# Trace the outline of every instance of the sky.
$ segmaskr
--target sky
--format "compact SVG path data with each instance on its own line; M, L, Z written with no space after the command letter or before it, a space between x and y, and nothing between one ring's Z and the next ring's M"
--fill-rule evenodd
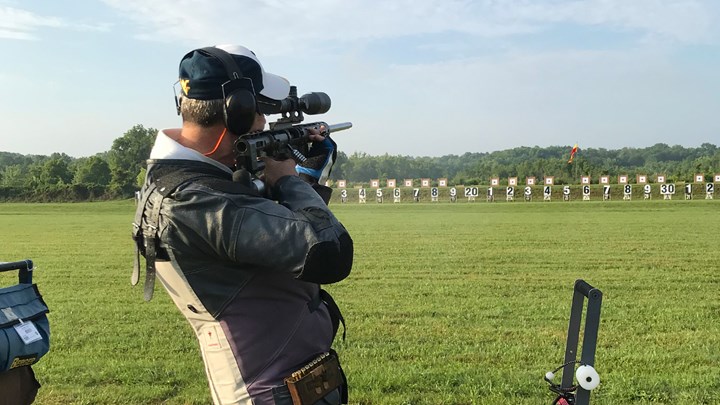
M286 77L302 94L319 90L331 96L333 106L327 114L306 117L305 122L352 122L354 128L332 135L342 152L376 155L437 156L496 151L523 146L572 146L613 149L651 146L657 143L697 147L706 142L720 144L720 0L239 0L0 0L0 151L44 155L59 152L78 158L110 150L114 140L136 125L160 129L180 126L172 94L180 58L191 49L218 44L240 44L254 50L267 71Z

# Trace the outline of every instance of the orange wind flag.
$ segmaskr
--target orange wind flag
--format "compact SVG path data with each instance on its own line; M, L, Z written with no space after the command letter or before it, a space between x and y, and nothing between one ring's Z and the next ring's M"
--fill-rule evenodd
M573 147L570 153L570 157L568 161L568 164L572 163L573 160L576 153L578 149L578 147L577 142Z

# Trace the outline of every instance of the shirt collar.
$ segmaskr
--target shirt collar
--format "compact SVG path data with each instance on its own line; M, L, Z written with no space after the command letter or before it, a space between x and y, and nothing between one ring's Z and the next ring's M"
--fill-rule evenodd
M159 131L150 154L150 159L173 159L197 161L213 165L224 170L232 175L232 169L213 159L211 159L192 149L181 145L167 134L168 131L178 131L178 129L164 129Z

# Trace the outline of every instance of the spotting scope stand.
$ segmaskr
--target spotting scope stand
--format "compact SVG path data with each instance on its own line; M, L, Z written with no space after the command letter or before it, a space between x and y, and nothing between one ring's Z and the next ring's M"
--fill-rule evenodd
M579 363L583 365L594 367L597 339L600 320L600 315L602 299L602 292L581 279L575 281L569 324L560 392L568 392L572 390L575 365ZM578 385L573 405L590 405L590 391ZM582 315L585 298L588 299L582 347L582 352L579 362L577 358L577 354Z

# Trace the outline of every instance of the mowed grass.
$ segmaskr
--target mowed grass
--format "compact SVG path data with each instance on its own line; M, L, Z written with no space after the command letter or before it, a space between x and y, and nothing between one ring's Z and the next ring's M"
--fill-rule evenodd
M347 340L335 343L349 379L351 404L550 404L554 398L542 376L563 362L573 283L580 277L604 292L596 362L602 385L591 395L592 404L720 404L720 280L720 201L670 201L511 203L334 204L334 210L354 237L356 254L353 272L347 280L327 287L341 307L347 322ZM76 204L0 204L0 260L33 259L38 268L34 278L51 309L52 351L34 368L42 385L37 404L211 404L200 356L193 333L160 286L150 304L142 301L142 288L129 286L132 257L130 230L134 208L132 201ZM0 274L2 286L16 283L15 275Z

